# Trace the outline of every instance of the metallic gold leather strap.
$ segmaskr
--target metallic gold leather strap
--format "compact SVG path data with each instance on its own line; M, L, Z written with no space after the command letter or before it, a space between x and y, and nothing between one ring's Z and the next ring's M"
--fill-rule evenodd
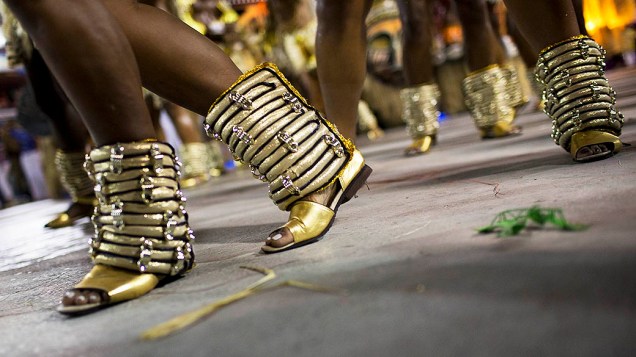
M205 120L205 128L208 135L226 143L237 159L249 164L255 177L270 183L270 195L279 208L285 210L295 201L334 182L347 164L355 147L351 142L340 135L332 124L325 119L295 90L274 65L266 63L245 74L219 98L215 102Z
M147 156L151 150L153 154L164 154L173 155L174 151L172 147L166 143L156 142L131 142L133 143L118 144L101 146L96 148L91 151L89 156L93 162L110 161L112 155L119 152L127 157L142 156Z
M510 103L505 72L497 65L491 65L481 70L470 73L462 82L466 105L472 115L477 127L481 129L486 129L491 127L500 121L511 122L514 118L515 112Z
M111 216L95 216L96 218L94 222L100 225L147 225L160 225L165 223L166 219L164 214L154 214L132 215L122 214L117 221ZM175 217L173 224L177 225L184 224L187 222L186 218L182 215Z
M439 127L438 119L439 113L437 107L441 94L437 85L433 84L426 84L414 87L405 88L400 91L400 96L403 107L402 118L406 124L407 131L413 139L418 139L427 136L432 136L436 134Z
M624 121L624 117L616 108L616 93L609 85L604 73L605 63L605 50L589 37L580 36L556 44L543 51L540 55L535 71L536 78L544 85L543 97L546 103L544 110L552 120L552 137L557 144L569 151L571 138L574 133L591 129L604 131L619 137Z
M135 143L119 143L94 149L87 158L86 168L95 181L94 191L98 201L92 221L96 231L90 243L92 257L96 263L109 265L141 272L172 275L184 273L193 266L194 256L191 245L194 235L187 222L187 213L184 208L185 200L179 184L179 163L175 156L174 151L169 145L157 142L139 142Z

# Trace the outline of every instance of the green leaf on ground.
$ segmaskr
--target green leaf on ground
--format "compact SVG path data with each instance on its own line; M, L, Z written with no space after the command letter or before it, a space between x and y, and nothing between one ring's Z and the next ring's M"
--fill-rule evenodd
M578 224L574 224L566 221L561 209L557 208L542 208L538 206L534 206L529 208L507 210L497 214L495 218L490 225L479 228L476 231L481 234L497 233L498 237L505 237L517 235L524 229L528 227L528 222L533 225L537 225L542 228L549 224L559 229L567 231L577 231L586 229L587 225Z

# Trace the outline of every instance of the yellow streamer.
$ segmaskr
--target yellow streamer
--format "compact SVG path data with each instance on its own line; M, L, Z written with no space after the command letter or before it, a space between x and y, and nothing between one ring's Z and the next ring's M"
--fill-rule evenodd
M265 276L245 289L236 293L216 301L194 311L180 315L166 322L153 327L143 332L139 337L143 340L153 340L165 337L178 332L198 322L222 308L250 296L263 291L286 286L294 287L318 292L329 293L346 293L346 291L315 285L300 281L292 280L286 280L273 285L267 286L265 284L276 278L277 274L273 270L265 268L252 266L240 266L242 268L258 272Z

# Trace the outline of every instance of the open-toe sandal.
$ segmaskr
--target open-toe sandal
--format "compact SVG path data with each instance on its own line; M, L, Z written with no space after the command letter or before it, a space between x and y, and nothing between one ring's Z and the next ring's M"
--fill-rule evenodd
M287 225L294 235L295 242L286 249L317 239L327 231L339 206L353 197L365 182L371 171L351 141L341 136L333 124L328 121L300 95L273 64L265 63L246 73L214 102L206 118L204 127L208 135L227 144L236 159L248 165L254 177L269 183L269 196L281 210L290 211L290 221ZM332 188L336 192L326 205L305 200L308 195Z
M179 187L179 163L171 146L158 142L144 142L120 143L95 148L87 158L86 167L95 184L94 191L98 200L92 220L96 232L90 242L90 253L95 265L80 283L66 293L57 311L71 315L87 313L107 306L136 298L149 292L161 281L184 274L194 266L194 256L191 243L195 236L189 227L184 206L185 199Z
M284 225L275 231L275 232L287 229L293 237L293 241L281 247L277 247L266 245L261 247L262 251L266 253L272 253L284 251L318 241L327 233L334 221L339 207L354 197L360 188L364 185L372 170L369 166L365 165L361 154L356 150L353 155L350 165L332 186L333 190L332 194L325 205L319 203L307 200L300 200L292 204L288 220Z

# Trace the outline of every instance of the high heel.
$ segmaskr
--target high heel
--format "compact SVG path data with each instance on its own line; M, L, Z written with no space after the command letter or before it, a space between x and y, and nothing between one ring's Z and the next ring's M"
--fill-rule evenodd
M540 54L536 69L536 77L544 87L543 96L546 102L544 110L552 120L552 139L570 154L577 163L604 159L620 151L622 146L619 138L625 117L616 109L616 93L609 85L604 73L605 61L605 52L600 45L587 36L580 35L557 43L543 50Z

